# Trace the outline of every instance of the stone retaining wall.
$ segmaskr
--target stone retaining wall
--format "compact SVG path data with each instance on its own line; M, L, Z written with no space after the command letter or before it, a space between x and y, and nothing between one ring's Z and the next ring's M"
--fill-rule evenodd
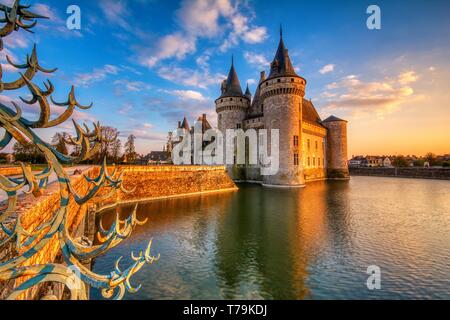
M6 176L21 175L22 173L22 169L20 168L22 167L10 165L12 166L0 166L0 175Z
M370 167L362 167L360 168L349 168L350 173L351 175L374 176L397 177L412 178L435 179L439 179L450 180L450 168L427 168L419 167L415 168L405 167L398 168Z
M224 166L120 166L119 171L124 169L123 184L127 190L134 190L129 193L119 192L108 201L96 204L97 208L111 206L117 203L131 202L212 192L237 190L236 186L227 174ZM22 196L18 201L19 205L17 212L21 217L22 223L28 230L32 230L44 222L49 220L52 215L59 207L59 186L54 182L40 197L35 198L31 195ZM80 235L85 233L85 219L89 204L78 206L71 197L69 204L69 224L72 235L76 234ZM42 264L57 261L60 249L57 238L55 236L42 250L27 261L27 265ZM82 176L76 176L71 179L76 192L82 195L87 193L90 186ZM39 297L39 288L35 287L20 298L25 299L35 299ZM92 177L99 173L99 167L91 168L88 174ZM1 248L4 258L10 254L6 250L14 251L11 247L9 249ZM0 282L0 299L2 297L2 286ZM106 187L101 193L107 192ZM3 282L3 287L8 285Z

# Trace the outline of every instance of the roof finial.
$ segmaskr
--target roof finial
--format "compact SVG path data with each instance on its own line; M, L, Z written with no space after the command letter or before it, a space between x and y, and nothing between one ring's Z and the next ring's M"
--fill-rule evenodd
M234 54L232 54L231 61L232 66L234 66Z
M282 25L280 22L280 39L282 39L283 33L282 29Z

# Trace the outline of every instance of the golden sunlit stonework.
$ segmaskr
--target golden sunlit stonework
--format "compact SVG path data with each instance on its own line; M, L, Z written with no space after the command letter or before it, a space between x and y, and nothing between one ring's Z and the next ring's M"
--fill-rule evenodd
M220 97L215 101L218 118L218 128L224 135L227 129L269 129L279 129L279 169L277 174L264 176L260 174L260 165L228 165L229 172L235 180L259 182L265 185L288 186L304 186L307 181L330 179L349 179L347 160L347 121L331 116L324 120L320 118L311 100L304 99L306 80L297 74L292 64L280 31L280 39L277 51L271 64L269 77L262 71L256 91L253 97L248 87L243 94L233 61L227 78L222 83Z

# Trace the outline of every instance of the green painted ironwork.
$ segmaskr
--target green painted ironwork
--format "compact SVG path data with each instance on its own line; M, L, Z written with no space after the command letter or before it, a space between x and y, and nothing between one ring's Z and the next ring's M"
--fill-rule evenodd
M91 189L83 196L78 195L63 168L63 164L74 163L88 159L98 151L103 139L99 123L94 123L92 131L87 125L81 126L73 121L77 137L68 138L67 143L78 146L82 152L77 156L70 156L59 152L51 145L42 140L33 129L54 127L68 120L76 108L87 109L93 105L84 106L77 101L73 85L66 101L61 103L53 100L54 87L50 80L44 83L44 90L32 81L37 72L52 73L57 69L45 69L39 63L35 45L23 64L16 64L7 56L7 61L11 66L20 70L18 79L12 82L2 82L2 70L0 64L0 92L8 90L27 89L31 95L31 99L20 98L23 103L39 107L39 118L34 121L24 118L20 106L12 100L13 109L0 102L0 126L5 130L0 140L0 150L6 147L13 139L24 145L32 143L44 154L48 167L38 174L34 174L30 168L20 163L22 174L21 178L11 178L0 175L0 188L4 190L8 197L6 208L0 214L0 250L5 244L14 243L18 254L6 261L0 262L0 280L10 280L26 277L24 281L14 289L8 298L15 299L23 292L39 284L46 282L58 282L64 284L70 291L72 299L86 299L86 285L100 289L105 298L121 299L127 291L134 294L140 287L133 287L130 282L131 277L142 268L144 264L151 264L159 258L151 255L150 250L152 241L150 240L147 248L136 256L131 254L134 263L122 270L119 265L121 258L117 260L113 271L107 275L96 274L84 266L83 262L87 261L118 245L121 241L129 237L135 226L145 223L136 218L136 207L127 219L121 220L118 215L108 231L100 227L99 236L100 244L96 245L79 242L71 237L68 228L68 206L70 196L78 205L112 196L119 190L126 192L122 183L123 172L119 172L115 169L109 174L105 160L96 178L84 176ZM60 197L60 207L53 213L52 218L31 231L22 226L20 217L15 213L19 191L25 188L24 192L38 196L41 189L46 188L49 177L53 172L56 174ZM0 13L5 15L0 21L3 25L0 29L0 50L3 50L3 38L21 29L30 32L39 19L47 18L27 10L30 6L21 5L19 0L15 0L11 6L0 5ZM58 238L64 264L49 263L42 265L24 266L25 262L36 254L54 237ZM50 106L49 97L52 104L67 108L54 119L50 120ZM111 191L102 196L98 196L98 191L106 188Z

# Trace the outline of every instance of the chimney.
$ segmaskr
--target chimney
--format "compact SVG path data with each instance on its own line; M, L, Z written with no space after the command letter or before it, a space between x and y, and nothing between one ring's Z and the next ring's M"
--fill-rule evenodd
M260 82L264 81L265 79L266 81L266 76L265 71L261 71L260 74Z
M204 114L206 113L202 114L202 120L205 124L206 122L206 114Z
M178 121L178 128L181 128L181 121Z

